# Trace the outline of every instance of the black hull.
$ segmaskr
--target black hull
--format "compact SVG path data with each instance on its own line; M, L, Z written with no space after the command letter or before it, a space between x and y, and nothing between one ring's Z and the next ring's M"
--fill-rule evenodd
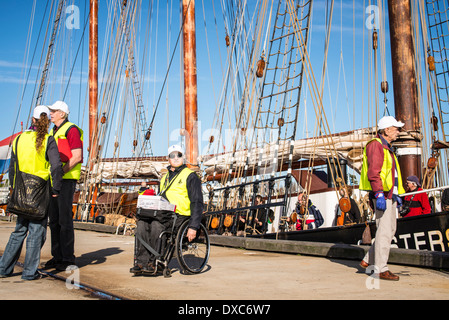
M399 248L449 252L449 214L444 213L431 214L399 219L397 221L397 230L394 238L391 245ZM356 224L358 225L335 227L329 227L310 230L275 233L271 233L254 237L267 239L271 239L333 243L339 243L359 245L361 244L362 235L365 229L365 224ZM375 238L376 226L374 222L368 224L370 227L372 237Z

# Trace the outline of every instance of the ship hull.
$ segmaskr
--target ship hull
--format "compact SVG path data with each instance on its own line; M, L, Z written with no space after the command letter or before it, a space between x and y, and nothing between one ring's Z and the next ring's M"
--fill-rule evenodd
M449 214L445 213L436 213L431 214L399 219L397 221L397 230L392 242L392 247L445 252L449 250ZM254 236L259 238L298 241L303 241L352 244L358 245L362 244L362 236L365 229L365 224L354 224L356 225L333 227L327 227L310 230L270 233L262 235ZM375 221L368 224L374 242L376 228Z

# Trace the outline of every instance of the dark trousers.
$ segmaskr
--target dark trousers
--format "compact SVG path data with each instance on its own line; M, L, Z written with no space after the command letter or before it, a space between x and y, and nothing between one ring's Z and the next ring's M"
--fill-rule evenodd
M139 219L137 222L136 234L137 235L152 248L158 251L158 239L161 233L166 230L172 228L173 222L167 224L163 224L156 220ZM140 265L138 266L145 267L150 263L154 264L155 256L148 250L142 245L138 239L136 239L135 248L135 265ZM189 219L189 217L177 215L177 218L175 224L175 234L179 228L184 221Z
M74 230L72 212L73 198L76 186L76 181L65 179L63 181L61 190L59 196L55 198L51 198L49 210L49 223L51 234L51 254L55 260L74 263L75 261L74 248Z

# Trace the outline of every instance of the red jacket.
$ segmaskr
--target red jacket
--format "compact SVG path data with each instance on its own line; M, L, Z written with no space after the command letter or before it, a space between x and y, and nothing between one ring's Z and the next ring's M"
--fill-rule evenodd
M403 217L408 217L431 213L431 208L428 197L426 193L420 193L418 194L405 196L403 201L404 205L413 198L413 200L411 203L410 208L410 212L406 215ZM421 188L419 188L414 191L419 191L424 190Z
M382 136L383 135L378 134L377 136L382 142L382 144L375 141L367 144L366 148L366 152L368 164L368 168L367 177L370 182L373 193L384 190L383 189L382 181L380 175L382 168L384 160L384 148L390 150L390 154L393 159L393 152L390 145L388 143ZM391 200L393 193L393 188L388 192L384 192L386 198ZM396 173L396 169L393 165L392 172L393 186L395 179Z

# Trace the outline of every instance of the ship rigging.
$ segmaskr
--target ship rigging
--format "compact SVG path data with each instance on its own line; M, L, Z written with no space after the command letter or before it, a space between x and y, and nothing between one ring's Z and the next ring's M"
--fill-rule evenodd
M203 178L208 224L215 232L235 226L237 214L254 215L259 208L271 208L276 214L270 231L277 232L294 205L296 195L304 190L326 213L326 226L331 226L336 205L343 199L339 190L357 186L363 147L376 133L376 122L382 115L393 113L407 125L396 146L404 177L415 174L421 177L426 188L447 185L448 110L446 41L448 25L446 1L431 0L369 1L318 1L307 0L213 1L208 4L199 0L167 1L165 6L158 1L150 1L147 6L140 0L108 1L102 7L94 0L84 9L86 19L77 31L63 26L63 20L74 6L70 1L49 0L43 12L42 27L47 18L47 32L43 39L41 61L46 61L38 67L39 88L32 94L30 107L54 97L71 99L69 87L74 88L74 66L88 70L87 85L82 91L84 74L81 70L78 97L80 126L84 125L83 113L88 114L89 140L74 218L89 222L99 215L123 213L132 219L136 187L142 180L148 180L156 186L167 165L166 156L160 153L165 144L178 142L186 146L187 162ZM355 194L366 221L372 218L365 195L360 192ZM352 23L350 45L343 45L344 22L349 16ZM347 53L352 54L352 98L348 91ZM212 25L216 32L216 37L204 29L198 42L200 8L204 27ZM203 66L211 74L210 91L205 95ZM165 11L165 40L160 37L160 11ZM157 54L162 46L166 48L164 66ZM261 195L266 203L255 206L255 195ZM340 34L340 45L335 48L332 34ZM99 202L103 191L113 204ZM84 51L88 51L89 63L85 69ZM437 210L442 208L439 200L440 193L435 196ZM103 54L99 54L99 38L103 40ZM88 112L82 109L83 101L88 101ZM219 7L224 21L218 23ZM377 23L369 24L372 12ZM50 80L59 77L64 79L58 83ZM106 23L99 23L101 17L106 17ZM27 46L29 51L32 43L30 36ZM363 10L363 20L356 17ZM338 86L335 95L331 84ZM391 56L391 73L387 60ZM118 195L119 188L128 192ZM321 22L321 30L313 24ZM88 34L88 50L84 45ZM174 62L181 55L179 66ZM178 84L173 88L173 76ZM165 114L161 115L165 100Z

